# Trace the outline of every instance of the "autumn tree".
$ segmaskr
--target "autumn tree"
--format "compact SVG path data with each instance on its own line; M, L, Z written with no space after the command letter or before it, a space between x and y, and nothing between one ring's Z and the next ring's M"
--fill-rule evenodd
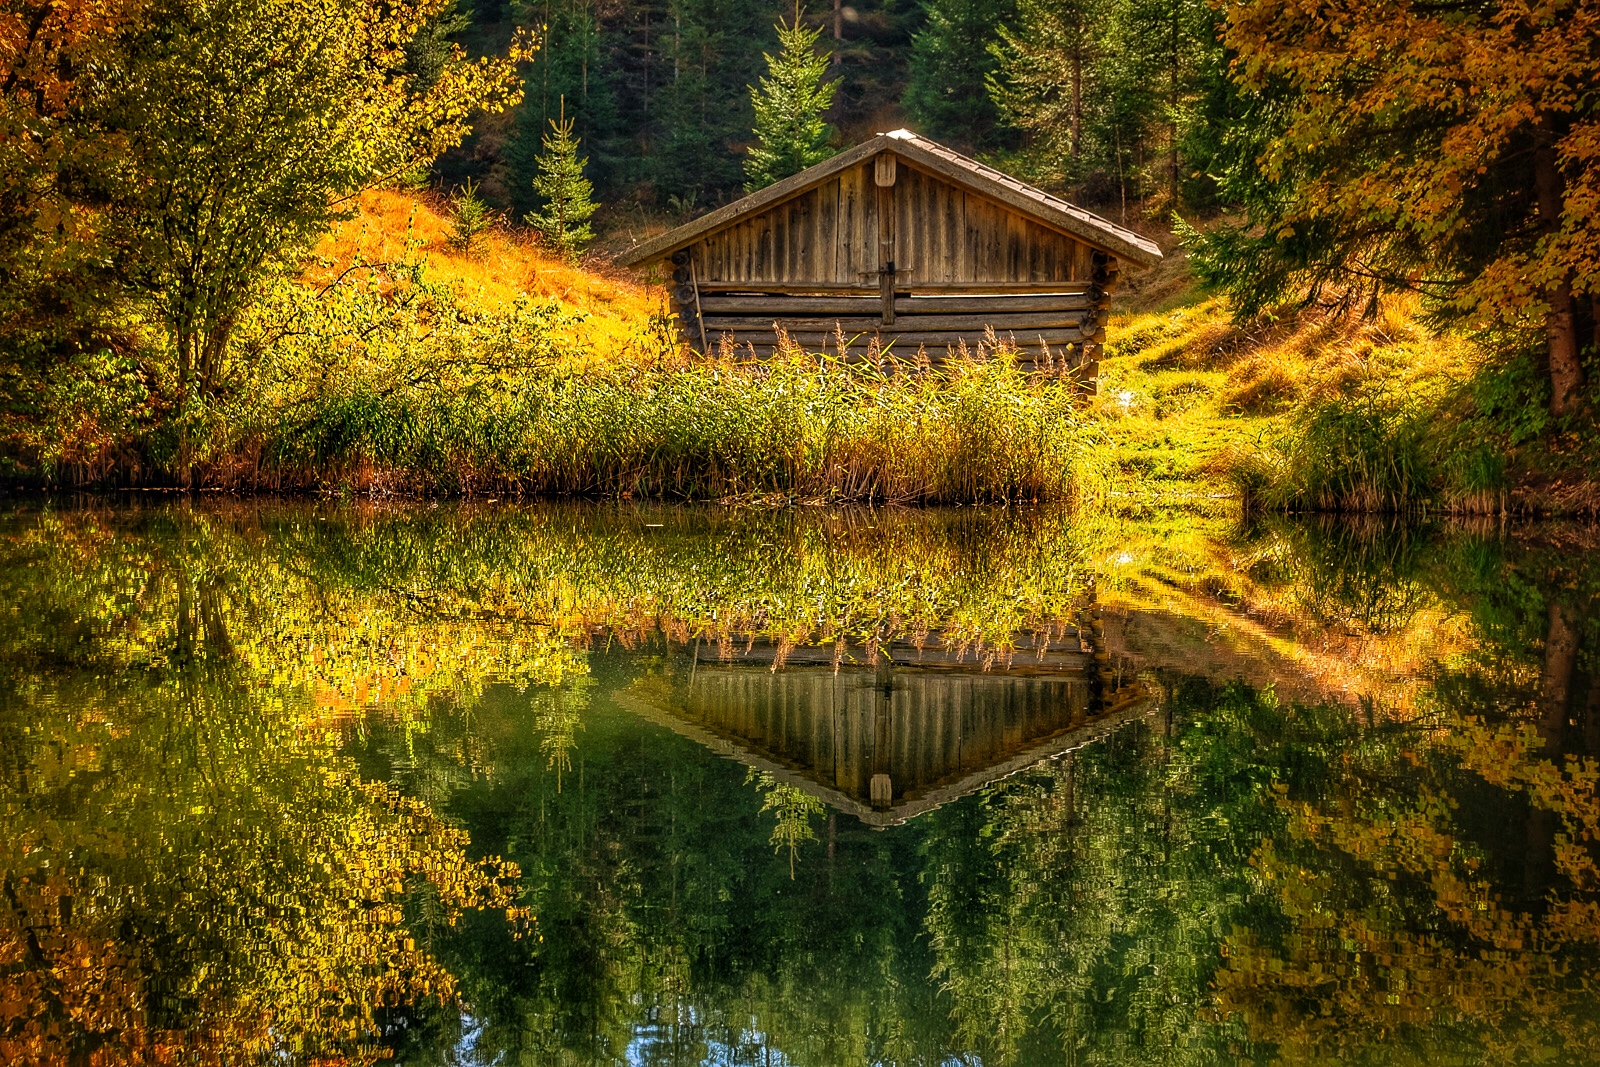
M508 59L467 62L458 50L422 84L406 50L446 7L445 0L413 0L381 5L359 0L312 4L294 0L156 0L147 19L120 36L117 61L102 74L84 118L126 146L99 182L100 215L126 291L163 325L170 341L176 402L182 411L217 394L230 382L229 342L236 324L264 280L303 256L355 192L432 158L464 137L473 108L500 109L514 98L514 64Z
M91 305L103 294L99 282L88 282L88 275L104 276L91 219L74 209L71 197L85 170L112 153L116 143L92 135L72 121L88 100L96 82L85 74L103 68L116 56L118 38L139 20L147 0L8 0L0 6L0 332L15 351L17 318L35 320L42 314L62 319L66 303L76 303L81 295Z
M823 116L836 94L837 81L823 81L830 64L831 52L818 52L815 47L822 31L802 24L803 11L797 8L792 24L780 21L775 28L782 48L777 56L765 55L769 71L749 93L755 112L755 141L745 159L746 192L752 192L805 169L835 154L829 144L833 131Z
M1330 289L1368 301L1393 290L1424 293L1442 313L1472 326L1520 329L1541 334L1553 415L1566 415L1582 403L1584 347L1595 344L1600 283L1600 118L1592 103L1600 87L1600 5L1591 0L1416 5L1402 1L1335 0L1311 7L1280 0L1251 0L1229 6L1224 41L1237 55L1236 78L1253 100L1239 132L1227 193L1247 207L1247 223L1193 239L1202 275L1232 293L1246 314L1299 294L1316 298Z

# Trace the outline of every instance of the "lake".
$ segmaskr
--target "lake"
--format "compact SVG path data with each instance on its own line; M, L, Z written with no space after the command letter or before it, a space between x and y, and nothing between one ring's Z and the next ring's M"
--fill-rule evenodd
M1593 1063L1600 1052L1600 531L1585 526L1091 517L1037 510L903 511L484 504L395 507L173 500L146 493L135 499L6 503L0 523L0 1055L4 1063L843 1064Z

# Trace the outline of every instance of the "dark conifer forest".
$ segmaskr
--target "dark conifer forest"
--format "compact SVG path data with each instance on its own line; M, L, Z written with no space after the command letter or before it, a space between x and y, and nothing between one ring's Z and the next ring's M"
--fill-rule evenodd
M822 31L819 47L831 52L836 94L827 116L843 145L904 125L964 152L983 155L1044 187L1105 207L1122 216L1160 197L1171 205L1207 209L1216 202L1215 165L1223 149L1214 120L1233 104L1216 10L1202 0L863 0L803 11L803 20ZM607 203L689 215L741 193L753 119L749 93L779 45L774 23L794 17L793 7L767 0L464 0L441 18L441 47L451 36L478 54L501 53L520 28L545 29L544 46L525 67L525 97L518 107L479 126L468 143L439 162L438 177L446 186L477 179L491 199L519 215L533 208L532 183L542 135L565 101L590 160L589 175Z

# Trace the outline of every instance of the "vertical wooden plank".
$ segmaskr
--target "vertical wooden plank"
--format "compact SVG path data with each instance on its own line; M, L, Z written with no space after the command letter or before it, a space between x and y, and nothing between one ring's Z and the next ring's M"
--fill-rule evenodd
M1026 221L1008 211L1002 214L1003 242L1003 280L1008 281L1020 281L1027 279L1027 246Z
M860 225L856 254L857 258L855 284L869 286L876 284L873 278L860 276L860 272L870 272L878 269L879 235L879 218L877 189L871 180L870 164L861 168Z
M978 196L968 195L966 204L967 218L966 223L968 252L972 261L972 282L990 282L1002 280L1004 276L1002 258L1004 220L996 205Z
M881 322L885 325L892 325L895 317L894 306L895 275L897 260L897 245L898 189L892 185L877 187L879 252L878 261L881 305Z
M1029 222L1029 278L1033 281L1053 281L1054 251L1058 243L1058 235L1053 231Z
M715 235L714 241L708 244L708 279L723 280L729 277L729 241L726 232Z
M963 231L962 251L964 267L962 280L969 283L981 280L980 221L982 202L979 198L964 192Z
M941 180L930 179L930 194L927 199L928 211L927 233L928 233L926 258L928 262L926 273L919 280L931 283L941 283L953 280L952 275L954 251L948 235L949 204L953 191L947 183Z
M958 246L955 280L970 284L974 279L973 257L969 236L969 212L972 198L962 189L954 201L958 205L954 222L957 227L955 240Z
M1081 242L1075 242L1076 246L1074 259L1072 280L1078 282L1088 282L1092 280L1094 272L1093 251L1088 245Z
M840 173L839 179L838 202L838 222L836 230L836 281L851 284L857 284L858 257L856 249L860 239L860 167Z
M789 212L789 227L788 280L795 282L808 282L817 280L814 273L814 239L816 195L814 190L803 194L791 202Z
M777 205L765 214L770 235L770 252L766 269L760 276L760 281L781 282L786 280L788 263L789 211L790 204Z
M940 193L937 209L937 223L939 231L938 250L941 262L937 277L940 282L955 282L961 279L964 240L962 219L963 215L964 192L947 183L939 182Z
M756 246L751 277L751 281L768 281L774 277L775 249L775 239L772 215L766 213L756 220L757 231Z
M720 275L717 264L724 234L718 233L713 233L701 239L701 249L700 274L701 280L709 282L720 280Z
M839 186L838 180L832 180L817 189L817 199L813 245L815 252L815 278L821 282L832 282L837 280L837 241Z
M914 279L920 277L921 258L923 245L921 226L923 221L922 198L924 187L921 174L912 168L900 168L893 202L895 210L894 229L895 240L891 255L897 269L907 269Z

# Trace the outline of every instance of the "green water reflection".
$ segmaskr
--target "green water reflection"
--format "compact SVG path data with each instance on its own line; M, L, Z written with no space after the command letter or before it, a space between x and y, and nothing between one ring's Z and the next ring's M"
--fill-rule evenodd
M0 522L0 1060L6 1063L702 1063L753 1064L1590 1063L1600 1051L1600 798L1600 534L1593 530L1269 524L1243 529L1111 525L1037 513L741 512L588 508L353 510L296 506L121 506L13 508Z

